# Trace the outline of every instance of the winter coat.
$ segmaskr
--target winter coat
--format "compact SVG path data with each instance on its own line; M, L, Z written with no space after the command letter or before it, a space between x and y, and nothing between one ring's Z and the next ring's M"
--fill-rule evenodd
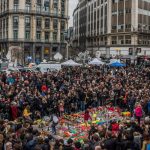
M140 150L141 149L138 144L133 141L125 141L123 147L123 149L121 150Z
M138 105L135 109L135 113L136 117L142 117L143 113L142 112L142 108L139 106Z
M84 120L87 121L90 119L92 120L90 114L88 113L90 112L84 114Z
M25 150L34 150L35 145L36 147L37 141L36 140L32 140L28 142L27 143L25 146Z
M102 147L103 149L112 150L116 150L116 139L112 138L108 138L110 139L106 139L104 142L104 145Z

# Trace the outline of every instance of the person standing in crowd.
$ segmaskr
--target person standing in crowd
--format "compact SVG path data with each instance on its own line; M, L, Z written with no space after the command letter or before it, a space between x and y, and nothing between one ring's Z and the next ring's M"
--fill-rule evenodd
M32 113L30 111L30 106L28 104L23 111L23 115L25 119L30 120L31 120L31 115Z
M56 126L57 126L59 122L59 118L57 116L55 112L54 114L52 114L51 118L52 126L51 124L52 130L52 132L55 136L56 134Z
M59 111L60 117L63 115L64 111L64 103L62 101L60 102L58 108L59 106Z
M12 102L11 105L11 116L12 120L13 120L17 119L18 115L18 107L16 102Z
M136 119L137 117L138 123L140 126L141 117L142 119L143 112L142 108L140 104L137 104L135 107L134 111L135 115Z
M87 127L87 125L89 120L93 120L92 119L89 113L89 110L86 110L84 114L84 121Z

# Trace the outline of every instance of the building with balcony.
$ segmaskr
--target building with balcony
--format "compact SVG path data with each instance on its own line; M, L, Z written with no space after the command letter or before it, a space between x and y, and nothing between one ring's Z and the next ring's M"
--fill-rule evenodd
M78 4L73 14L73 23L74 29L73 40L73 44L75 48L79 47L78 48L83 51L87 50L93 53L97 53L100 55L106 55L107 57L112 56L121 55L132 56L134 57L140 55L150 55L150 0L79 0Z
M68 29L68 0L0 0L0 50L6 54L10 47L14 46L18 46L22 48L23 54L24 62L28 62L28 58L32 58L32 62L41 62L43 59L50 60L56 52L61 52L65 57L65 52L66 48L65 39L64 37L67 29Z

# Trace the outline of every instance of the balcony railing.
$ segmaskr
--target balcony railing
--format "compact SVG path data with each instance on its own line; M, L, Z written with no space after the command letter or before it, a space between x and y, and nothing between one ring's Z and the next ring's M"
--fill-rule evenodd
M8 14L14 14L12 13L17 14L22 14L20 13L27 14L35 15L44 16L55 17L69 19L69 16L63 15L65 14L52 13L44 11L40 11L40 12L36 10L32 10L20 9L15 10L17 9L11 9L0 13L0 17L1 16Z
M0 39L0 42L9 42L7 41L12 42L23 42L36 43L65 43L65 41L61 40L62 41L58 40L54 40L48 39L50 40L46 39L33 39L35 40L31 39L19 38L4 38L6 39L2 38L4 39Z

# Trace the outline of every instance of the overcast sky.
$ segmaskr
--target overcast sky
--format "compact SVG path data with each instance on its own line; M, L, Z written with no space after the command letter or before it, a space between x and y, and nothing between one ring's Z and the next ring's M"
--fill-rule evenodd
M70 18L69 22L69 26L72 26L73 24L73 20L72 16L73 12L77 5L78 0L69 0L69 14Z

